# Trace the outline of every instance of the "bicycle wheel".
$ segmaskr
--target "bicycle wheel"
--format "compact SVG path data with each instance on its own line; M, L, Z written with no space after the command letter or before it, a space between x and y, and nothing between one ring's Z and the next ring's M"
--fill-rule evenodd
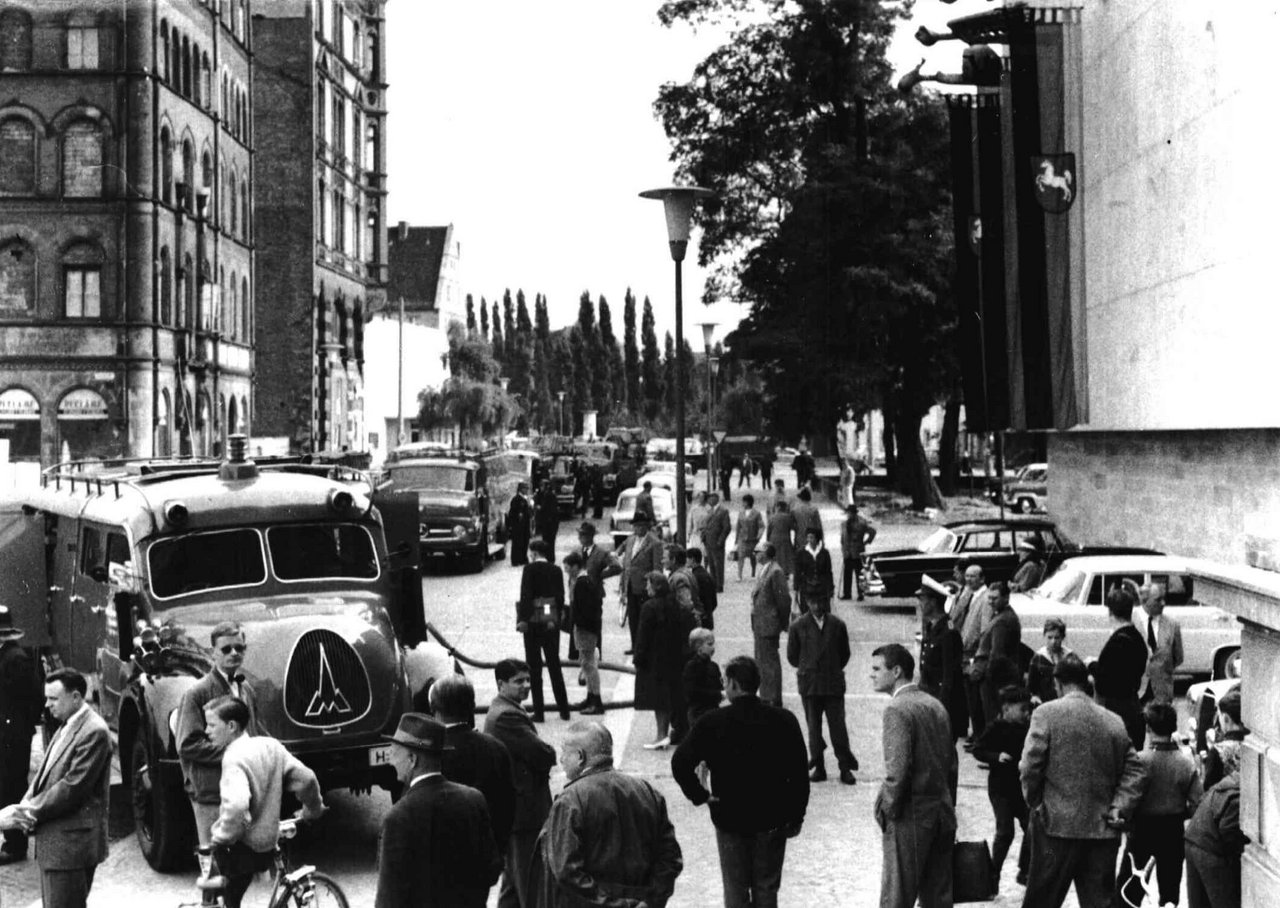
M313 889L313 896L304 907L295 894L294 904L302 908L349 908L348 900L340 887L332 878L321 872L314 872L311 877Z

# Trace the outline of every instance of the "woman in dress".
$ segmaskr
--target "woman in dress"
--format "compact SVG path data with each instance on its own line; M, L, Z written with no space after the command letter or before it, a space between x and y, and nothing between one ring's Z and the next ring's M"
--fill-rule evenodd
M641 607L634 651L634 661L636 669L635 694L635 710L653 710L655 715L656 735L654 742L642 745L646 749L665 749L674 743L672 732L672 717L683 715L686 709L682 681L685 647L692 624L679 607L666 576L658 570L646 575L646 593L648 597Z
M786 500L775 500L774 512L769 519L766 532L766 542L773 545L776 552L775 561L789 579L793 572L796 536L798 531L795 519Z

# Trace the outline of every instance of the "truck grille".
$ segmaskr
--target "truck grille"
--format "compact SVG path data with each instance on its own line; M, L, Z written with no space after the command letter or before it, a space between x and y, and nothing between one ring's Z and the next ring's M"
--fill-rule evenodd
M359 720L367 714L371 705L370 683L363 663L356 651L347 641L331 630L320 629L306 632L298 640L289 659L286 674L284 703L287 716L296 724L307 727L326 728L350 724Z

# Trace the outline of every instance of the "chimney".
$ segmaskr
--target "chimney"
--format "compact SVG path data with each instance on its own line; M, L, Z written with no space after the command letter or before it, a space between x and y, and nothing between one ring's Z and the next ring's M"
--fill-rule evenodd
M402 242L407 239L408 231L408 223L402 220L398 224L398 240Z

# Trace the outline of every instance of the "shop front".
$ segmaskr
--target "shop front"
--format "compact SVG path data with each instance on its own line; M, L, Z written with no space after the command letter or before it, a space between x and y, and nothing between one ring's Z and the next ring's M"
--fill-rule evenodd
M7 443L9 462L40 462L41 410L37 398L23 388L9 388L0 393L0 440Z

